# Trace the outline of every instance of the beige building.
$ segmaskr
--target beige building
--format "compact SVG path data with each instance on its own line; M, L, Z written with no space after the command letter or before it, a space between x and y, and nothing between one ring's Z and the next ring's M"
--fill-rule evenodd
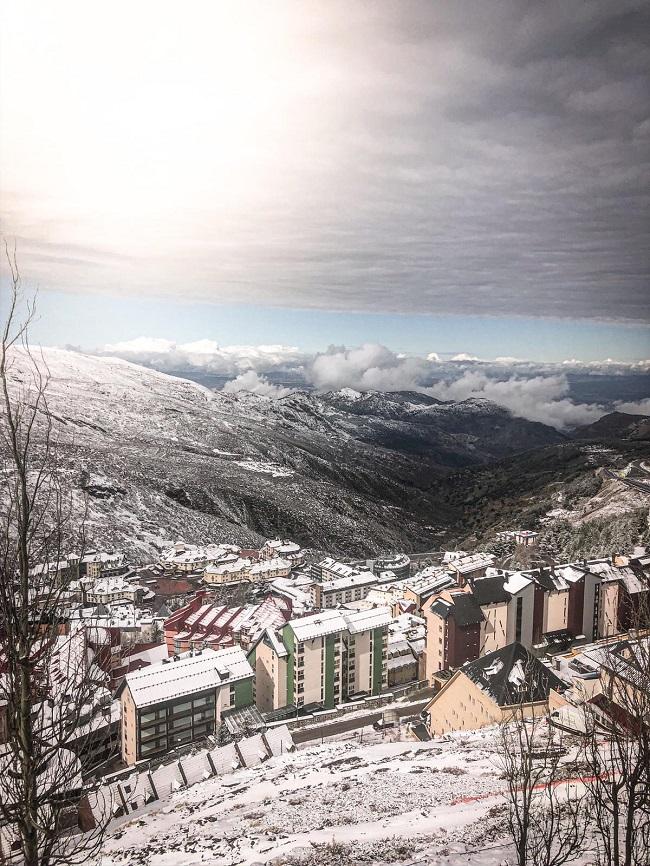
M460 586L473 579L485 576L487 571L495 563L495 558L494 554L479 553L474 554L466 554L450 560L444 566L456 580Z
M249 650L248 658L256 673L255 701L261 711L268 712L288 706L303 707L315 704L329 709L354 694L378 694L388 686L387 663L388 625L392 617L388 608L372 608L349 613L330 609L311 616L292 620L274 634L267 630Z
M507 720L512 717L514 712L520 710L528 717L555 710L566 703L561 693L567 688L563 682L520 644L512 644L502 649L469 663L455 673L432 699L425 711L428 717L427 726L431 736L439 736L450 732L462 730L474 730Z
M323 609L336 607L365 599L369 591L379 583L379 578L370 571L364 571L330 580L325 580L313 583L311 588L312 602L315 608Z
M122 576L114 576L95 579L83 578L82 582L84 589L84 599L86 604L117 604L121 602L139 603L147 591L144 587L135 583L131 583Z
M288 577L291 572L292 566L289 560L278 558L269 558L258 561L245 557L235 557L231 556L226 559L209 565L203 570L203 582L208 585L218 585L242 582L253 582L270 581L280 577Z
M456 580L443 568L437 566L427 568L413 576L401 581L399 585L403 587L405 600L412 602L415 606L414 614L423 616L423 611L426 601L436 594L446 589L456 586Z
M505 647L508 642L508 614L510 599L510 594L504 589L506 580L505 575L492 575L472 581L472 592L481 609L484 618L480 630L480 653L483 655Z

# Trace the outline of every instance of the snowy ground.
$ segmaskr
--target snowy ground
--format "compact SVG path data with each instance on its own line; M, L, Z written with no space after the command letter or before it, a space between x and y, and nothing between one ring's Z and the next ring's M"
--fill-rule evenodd
M272 760L253 770L243 770L223 779L209 780L177 795L162 808L114 829L105 842L101 866L180 866L283 863L316 866L329 863L470 863L491 866L504 860L505 807L497 755L497 742L493 730L453 736L428 743L390 742L375 731L365 729L361 745L358 732L346 740L310 746Z

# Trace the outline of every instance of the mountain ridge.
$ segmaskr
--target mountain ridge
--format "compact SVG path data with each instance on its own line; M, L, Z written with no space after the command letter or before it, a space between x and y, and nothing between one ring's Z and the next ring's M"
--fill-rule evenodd
M418 392L371 392L351 401L349 393L297 391L276 400L249 393L214 392L204 386L125 361L57 349L46 349L42 355L49 368L48 406L61 447L64 471L77 499L90 498L89 535L98 546L131 547L145 560L162 544L181 538L191 541L230 540L248 545L279 533L293 537L303 545L355 556L386 549L431 549L440 533L459 517L455 510L441 501L435 489L448 474L567 439L551 427L511 416L508 411L486 401L442 402ZM14 385L26 380L26 358L18 352L14 360Z

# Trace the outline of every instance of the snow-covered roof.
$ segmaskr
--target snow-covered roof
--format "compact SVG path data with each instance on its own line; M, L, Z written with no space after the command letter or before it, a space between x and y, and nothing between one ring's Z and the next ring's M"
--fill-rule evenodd
M261 560L250 567L250 575L262 575L269 572L291 570L291 563L286 559L279 557L276 557L265 560Z
M275 540L268 540L263 547L272 549L280 556L285 556L291 554L298 554L301 550L300 545L289 540L273 539Z
M81 562L84 564L88 564L99 563L109 565L119 565L123 563L125 558L123 553L92 552L82 557Z
M96 580L92 584L86 583L86 590L91 594L100 594L104 595L117 594L124 592L135 592L140 589L144 590L144 587L131 583L122 576L118 576L100 578Z
M264 635L268 640L277 656L280 658L285 657L288 655L287 649L272 628L268 628L264 630Z
M280 577L273 580L269 585L269 589L278 595L291 600L295 613L299 610L312 607L312 600L309 591L312 581L308 579L285 577Z
M350 577L358 573L357 569L344 563L337 561L330 557L327 557L318 563L318 567L326 571L339 577Z
M359 586L365 586L371 584L376 584L379 578L369 570L364 572L354 573L347 576L337 578L333 580L324 581L321 585L323 592L335 592Z
M512 572L507 575L503 588L512 595L514 595L521 591L534 582L531 576L523 572Z
M466 551L445 551L442 560L444 564L454 562L468 555Z
M173 564L189 564L212 561L217 561L223 557L239 552L239 547L228 544L209 544L204 546L187 544L179 542L171 548L163 552L159 558L162 563Z
M556 574L569 583L573 583L582 579L585 574L585 570L569 564L567 565L558 566L555 570Z
M460 574L470 573L480 568L486 568L492 565L495 560L495 556L491 554L478 553L476 554L469 554L454 560L448 562L448 566Z
M251 677L255 674L239 646L215 651L208 649L194 653L185 654L175 660L153 665L139 671L129 673L126 677L126 684L137 707L146 707L187 695L215 688L225 683L230 683Z
M352 613L345 613L343 617L347 625L347 630L352 634L356 634L365 631L386 626L391 622L392 618L390 609L386 607L377 607L367 610L362 610Z
M341 612L333 609L329 609L310 616L290 621L290 625L298 641L302 642L345 630L346 628L346 622Z
M247 572L251 570L252 564L252 560L245 558L237 558L233 560L229 555L226 560L220 562L208 564L204 571L207 574L216 574L223 575L233 573Z
M454 583L454 579L450 576L446 570L438 567L430 567L412 577L408 578L401 582L400 584L417 595L421 595L436 589L444 588L450 586Z

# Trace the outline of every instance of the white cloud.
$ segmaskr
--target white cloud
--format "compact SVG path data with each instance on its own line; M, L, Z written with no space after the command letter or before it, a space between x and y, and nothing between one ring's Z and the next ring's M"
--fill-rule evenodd
M332 347L328 352L317 355L307 369L306 374L309 380L318 390L325 391L348 387L359 390L378 390L382 391L419 389L421 377L426 373L426 364L424 359L400 356L383 346L376 344L365 344L357 348Z
M227 382L224 386L222 390L227 393L235 393L244 391L271 398L280 398L292 393L294 389L274 385L267 379L258 375L253 369L239 375L234 379Z
M203 339L183 344L179 344L163 338L138 337L132 340L104 346L101 353L117 355L131 361L152 366L163 371L195 369L235 376L248 370L267 371L274 369L299 368L306 357L297 347L274 344L253 346L245 345L220 346L215 340Z
M524 359L508 356L500 356L495 358L493 363L506 366L525 364L530 363Z
M630 402L620 402L616 404L616 410L624 413L633 414L650 415L650 398L646 398L638 401Z
M644 372L650 369L650 361L626 363L608 359L596 362L580 362L573 359L556 364L543 364L501 356L492 361L481 360L465 352L446 360L434 351L424 357L414 357L395 352L380 344L365 344L358 347L332 346L324 353L308 354L296 347L273 344L255 346L243 345L220 346L214 340L206 339L180 344L161 338L140 337L134 340L106 346L103 351L165 371L197 371L218 373L231 379L223 389L227 392L244 390L270 397L284 396L292 390L275 386L263 377L264 373L281 370L291 372L297 379L319 391L335 390L346 387L362 391L418 390L446 400L461 400L471 397L484 398L506 408L515 415L563 429L595 421L607 410L601 405L574 402L569 396L568 372L581 371L593 376ZM648 400L620 404L616 408L632 413L649 413ZM442 375L445 381L427 387Z
M439 383L426 391L442 400L461 400L473 397L487 399L507 409L515 415L562 429L595 421L606 412L602 407L589 404L577 404L568 398L569 385L565 375L522 377L511 377L505 380L493 379L481 371L467 371L455 381Z
M163 338L152 338L143 336L128 341L124 341L113 344L107 344L104 348L105 353L112 353L119 356L126 355L131 355L138 356L156 354L167 354L175 348L174 342Z
M628 362L609 358L601 360L591 361L581 361L573 358L562 361L559 366L565 369L586 370L593 373L622 374L631 372L644 373L650 372L650 359L643 359L636 361Z
M467 353L458 353L450 359L453 362L477 362L480 360L478 357L471 355Z

